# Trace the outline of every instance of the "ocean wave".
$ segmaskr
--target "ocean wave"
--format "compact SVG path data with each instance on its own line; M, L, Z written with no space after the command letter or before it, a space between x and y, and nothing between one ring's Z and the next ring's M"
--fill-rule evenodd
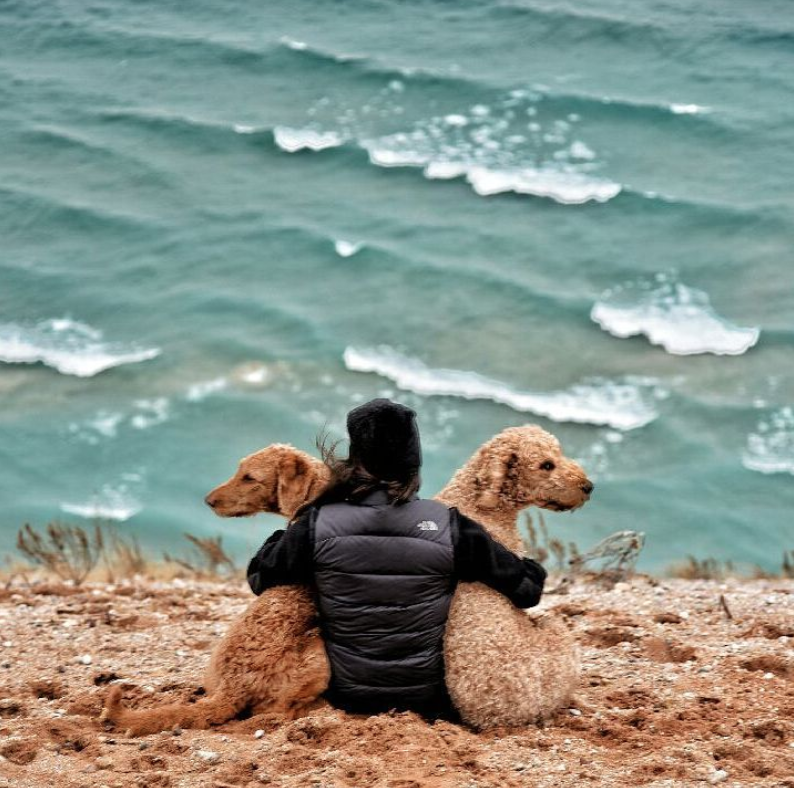
M102 332L83 323L66 318L47 320L28 327L12 323L0 325L0 362L32 364L41 363L54 369L62 374L80 377L91 377L114 367L141 362L157 357L162 352L157 348L140 349L102 341Z
M616 337L625 338L642 334L653 344L662 346L667 352L676 355L704 354L737 355L744 353L757 342L760 335L760 329L734 326L714 312L706 293L678 282L674 275L660 274L650 281L641 280L624 284L606 291L592 308L591 319L604 330Z
M351 371L374 373L391 380L401 389L425 396L448 396L471 400L488 400L505 405L519 412L526 412L545 417L553 421L603 425L622 430L640 428L659 416L654 403L660 392L653 380L628 380L617 382L599 379L575 385L564 391L548 392L533 392L517 390L503 382L485 377L474 372L449 369L431 369L419 360L407 357L386 345L375 349L347 347L343 357L345 365Z
M366 54L346 54L311 45L304 41L283 36L279 41L279 47L303 58L303 63L313 60L319 66L342 65L361 76L386 80L392 85L397 84L400 92L405 88L404 82L415 88L436 89L442 85L452 93L480 93L484 90L503 90L505 86L488 79L481 73L466 73L456 66L446 69L400 64ZM510 94L528 93L534 100L542 99L568 111L580 108L591 111L603 110L648 113L665 116L676 115L703 115L710 112L710 108L692 103L640 99L624 96L600 95L581 92L569 92L553 89L546 85L535 84L528 89L515 87ZM610 17L607 24L611 36L614 32L616 22ZM565 9L560 16L567 17L572 15L571 9ZM639 24L640 29L646 28L646 24ZM630 29L636 26L630 22Z
M748 436L747 445L742 458L743 464L747 469L767 474L782 473L794 474L794 407L783 407L760 421L755 431Z
M321 60L329 60L338 63L350 63L366 61L368 57L361 55L331 52L309 44L304 41L294 39L287 36L282 36L279 40L279 44L290 50L305 53Z
M302 128L276 127L273 140L279 148L291 153L306 150L318 151L352 144L364 149L373 165L386 168L403 167L421 168L426 178L433 180L464 178L481 197L509 192L551 199L563 204L610 201L622 191L622 185L598 174L597 152L574 133L580 118L576 114L539 116L537 104L539 96L531 91L513 90L491 104L474 104L465 109L415 121L407 130L384 134L381 127L394 124L401 108L395 96L400 91L393 86L382 90L361 108L335 107L321 101L309 110L313 122Z
M77 503L63 502L59 505L62 511L88 519L104 519L122 522L128 520L142 510L142 505L130 492L125 484L120 485L104 485L97 494L86 501Z
M364 245L362 242L355 242L339 239L334 242L334 247L337 254L342 257L350 257L354 255L362 249Z
M284 127L276 127L273 131L274 143L285 152L293 153L303 150L319 151L344 145L344 138L338 133L331 131L324 132L308 128L299 129Z

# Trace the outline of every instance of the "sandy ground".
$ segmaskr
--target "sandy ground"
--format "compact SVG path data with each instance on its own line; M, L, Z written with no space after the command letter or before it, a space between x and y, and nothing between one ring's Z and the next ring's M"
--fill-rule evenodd
M135 739L102 728L96 719L109 683L121 682L130 706L195 697L210 650L231 619L252 599L242 584L139 580L121 585L89 584L78 590L52 583L15 584L0 595L0 786L118 787L135 786L289 786L400 788L551 786L794 786L794 580L683 581L640 577L608 590L592 582L576 583L567 595L547 595L542 605L567 619L582 643L583 677L575 702L544 727L476 733L444 721L430 725L410 713L356 718L325 706L298 720L267 730L260 719L239 720L209 731L177 730ZM719 602L723 594L731 619Z

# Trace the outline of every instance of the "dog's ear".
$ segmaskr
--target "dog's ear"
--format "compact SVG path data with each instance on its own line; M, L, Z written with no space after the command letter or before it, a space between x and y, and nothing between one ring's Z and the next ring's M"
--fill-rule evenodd
M297 509L306 502L309 490L314 480L314 472L309 462L303 456L290 452L284 454L279 463L278 471L277 495L279 512L287 517L291 517Z
M510 452L503 455L496 454L484 461L479 477L480 485L478 499L478 506L483 509L495 509L499 505L508 472L518 459L516 452Z

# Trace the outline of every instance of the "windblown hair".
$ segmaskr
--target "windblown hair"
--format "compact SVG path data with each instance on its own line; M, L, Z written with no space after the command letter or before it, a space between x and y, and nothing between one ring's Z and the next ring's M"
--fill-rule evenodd
M361 464L347 457L338 457L337 450L340 441L330 442L326 432L317 436L316 445L322 460L330 472L328 484L319 494L299 508L293 517L293 521L297 519L310 508L344 501L356 503L376 489L385 489L392 505L400 505L412 499L421 486L421 475L417 472L407 479L395 480L381 480L367 471Z

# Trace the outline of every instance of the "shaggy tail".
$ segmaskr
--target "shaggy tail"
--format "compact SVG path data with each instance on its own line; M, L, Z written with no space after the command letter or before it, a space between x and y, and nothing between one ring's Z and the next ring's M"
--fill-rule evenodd
M100 718L101 722L110 722L116 729L125 730L131 735L136 736L159 732L176 727L202 729L229 721L242 711L246 701L226 691L222 683L211 696L203 698L195 703L177 703L157 708L133 710L126 708L121 701L122 689L118 686L112 686L106 700Z

